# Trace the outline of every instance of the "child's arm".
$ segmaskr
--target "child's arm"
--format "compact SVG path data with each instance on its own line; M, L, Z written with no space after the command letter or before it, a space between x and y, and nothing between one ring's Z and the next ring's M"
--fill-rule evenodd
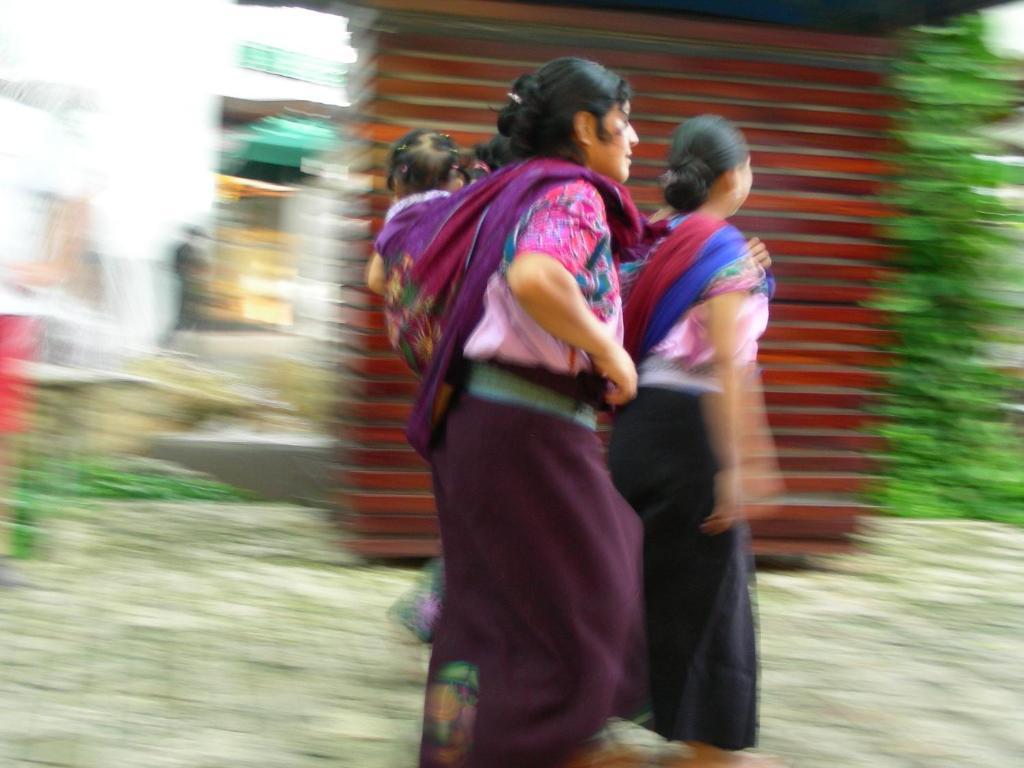
M383 295L385 291L385 277L384 266L382 258L377 252L372 253L367 266L366 273L366 283L369 290L379 295Z

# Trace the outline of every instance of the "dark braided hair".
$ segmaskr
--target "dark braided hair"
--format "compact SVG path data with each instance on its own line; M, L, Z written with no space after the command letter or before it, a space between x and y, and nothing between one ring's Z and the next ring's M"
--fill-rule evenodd
M449 136L425 129L414 129L397 141L390 151L387 175L387 188L393 192L399 184L406 195L444 188L457 177L466 178L460 162L459 148Z

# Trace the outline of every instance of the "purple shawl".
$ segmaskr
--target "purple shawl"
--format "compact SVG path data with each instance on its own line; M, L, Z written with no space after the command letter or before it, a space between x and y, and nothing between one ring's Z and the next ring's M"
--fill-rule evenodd
M602 175L563 159L537 158L503 168L451 196L426 201L397 214L383 229L375 244L386 263L401 253L413 258L411 279L423 296L439 295L451 285L457 285L444 311L441 337L423 377L406 430L409 442L423 457L429 457L433 406L442 384L462 357L462 349L483 315L483 299L488 281L499 267L506 241L521 218L552 187L584 179L594 185L604 200L614 253L619 260L630 260L642 254L646 227L626 188Z

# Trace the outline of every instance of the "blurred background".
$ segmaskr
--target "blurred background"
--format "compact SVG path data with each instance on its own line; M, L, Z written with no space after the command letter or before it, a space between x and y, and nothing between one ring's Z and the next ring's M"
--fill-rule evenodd
M388 615L439 549L428 471L403 440L414 381L388 347L379 302L361 287L363 267L390 200L383 174L388 146L413 126L442 130L467 149L494 135L494 113L515 76L559 55L587 55L626 75L636 92L632 113L640 137L629 187L645 212L656 210L669 134L686 117L712 111L737 122L751 143L755 188L736 225L770 245L780 286L762 356L767 401L788 494L754 524L755 548L769 569L760 576L766 746L801 766L1012 765L1024 751L1024 476L1021 472L1024 270L1024 2L884 2L635 2L303 2L6 0L0 15L0 540L0 766L401 766L414 764L425 647Z

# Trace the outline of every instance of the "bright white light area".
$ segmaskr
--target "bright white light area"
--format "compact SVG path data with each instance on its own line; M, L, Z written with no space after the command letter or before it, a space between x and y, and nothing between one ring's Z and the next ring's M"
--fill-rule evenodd
M287 50L330 61L345 63L356 62L357 52L350 46L346 17L293 7L234 6L231 11L232 26L236 40Z
M257 71L237 68L229 69L221 95L254 101L305 101L332 106L349 106L344 89L304 82Z
M1024 166L1024 157L1015 155L1002 155L998 156L986 155L977 155L978 159L986 160L1000 163L1008 165L1020 166Z
M237 55L244 45L264 46L343 65L357 61L357 51L351 47L346 17L292 7L237 6L230 7L228 30ZM236 66L225 72L221 92L224 96L260 101L306 101L334 106L345 106L349 103L344 88L327 86L245 69Z
M983 11L987 24L988 44L992 50L1000 55L1017 58L1024 58L1024 2L1018 0Z
M172 299L167 276L171 246L182 224L208 225L214 199L214 177L220 118L217 86L233 63L228 14L229 0L175 0L167 2L121 0L0 0L0 70L13 81L38 81L75 86L88 91L92 98L88 114L82 117L81 131L87 147L78 158L78 165L88 164L93 222L92 245L119 275L119 301L130 341L144 345L160 332L169 315Z

